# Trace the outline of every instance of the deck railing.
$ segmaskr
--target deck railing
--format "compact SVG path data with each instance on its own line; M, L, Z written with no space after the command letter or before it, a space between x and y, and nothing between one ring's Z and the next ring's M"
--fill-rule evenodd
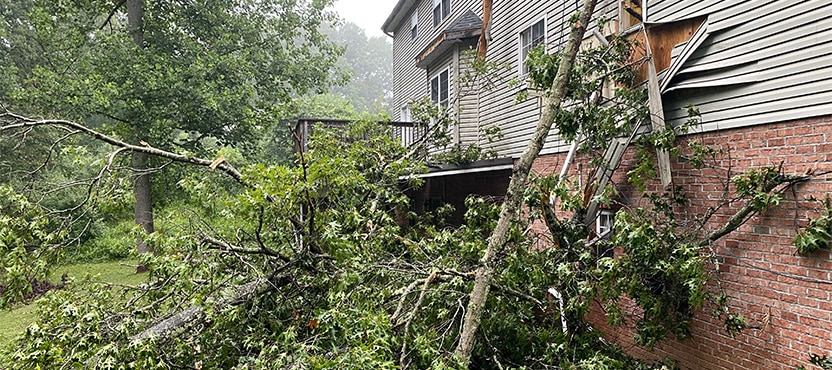
M400 140L403 146L409 147L422 141L427 134L428 129L426 125L416 122L380 122L379 124L388 128L387 132L388 136L394 139ZM295 147L295 151L307 148L308 141L315 127L319 126L326 129L342 129L352 122L348 120L318 119L299 119L294 129L297 136Z

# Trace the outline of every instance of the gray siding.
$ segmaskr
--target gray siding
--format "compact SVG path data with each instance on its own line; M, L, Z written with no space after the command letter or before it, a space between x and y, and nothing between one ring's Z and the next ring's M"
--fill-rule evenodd
M459 57L459 72L458 77L455 81L459 92L458 117L458 131L459 142L465 145L473 144L482 145L480 131L478 109L479 85L475 79L459 76L467 70L470 71L469 64L475 57L473 53L475 50L475 46L465 46L458 49L455 54Z
M415 57L439 35L444 28L470 8L481 16L481 6L473 6L479 1L469 0L452 0L451 13L438 27L433 27L432 8L432 0L421 0L413 11L418 12L418 35L415 40L411 40L410 23L410 15L405 19L393 35L393 54L394 114L394 120L399 120L400 108L406 106L408 101L418 99L428 95L428 71L415 66Z
M511 2L495 2L492 14L491 42L487 60L506 64L508 68L495 71L492 79L499 82L495 87L476 86L477 94L471 94L458 85L460 71L452 71L451 86L456 86L461 95L457 104L459 125L455 136L464 144L475 143L495 149L501 157L518 157L526 145L540 114L540 103L537 97L517 102L516 97L524 87L524 83L512 88L506 87L511 79L520 79L519 33L539 20L545 19L547 44L550 51L555 51L567 39L569 30L566 21L577 9L579 2L567 1L524 0ZM411 40L409 16L394 34L394 93L395 100L394 119L398 119L399 109L409 101L427 96L429 79L438 69L440 65L453 65L453 57L459 58L459 66L464 67L466 63L465 56L459 53L445 56L427 71L415 66L415 56L437 37L442 29L469 9L482 16L481 1L467 0L453 1L451 15L438 27L434 28L432 21L432 0L422 0L417 7L419 23L417 40ZM618 16L617 0L602 0L596 15L612 19ZM503 139L489 145L482 134L483 130L493 126L500 127ZM565 148L554 132L544 149L546 153Z
M703 10L708 16L707 36L703 43L688 59L667 86L668 91L664 97L667 120L678 123L687 119L684 109L689 103L697 106L702 114L703 130L721 129L799 119L832 113L832 49L828 46L832 37L832 3L817 1L781 1L777 2L737 1L727 5L712 1L711 7ZM654 21L668 19L659 17L662 13L655 12L657 1L650 4L649 20ZM688 1L666 1L657 3L669 9L694 2Z
M506 64L510 67L498 72L501 85L489 90L483 90L480 105L480 127L499 126L503 134L503 139L495 143L494 147L501 156L518 157L525 148L540 116L541 109L540 98L532 96L524 101L517 101L516 97L525 87L525 82L514 88L507 87L507 83L512 79L525 79L520 73L521 63L519 51L520 45L519 36L522 31L541 19L545 19L547 50L555 53L568 38L569 28L566 22L582 3L573 1L561 1L555 2L539 0L532 1L495 2L493 10L492 42L488 51L488 60ZM596 17L616 18L618 14L618 1L601 0L596 11ZM543 154L566 150L566 145L559 138L554 130L550 135L543 149Z

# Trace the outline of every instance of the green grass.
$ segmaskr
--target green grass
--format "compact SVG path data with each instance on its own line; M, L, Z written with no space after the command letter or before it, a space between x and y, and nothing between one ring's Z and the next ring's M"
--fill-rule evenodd
M92 280L125 285L135 285L145 281L147 274L137 275L135 271L135 261L125 260L99 263L87 263L62 266L54 268L49 280L57 284L64 273L77 280L82 279L86 274L99 275ZM15 337L22 333L37 319L36 315L37 303L31 303L24 305L19 305L9 310L0 310L0 347L4 347Z

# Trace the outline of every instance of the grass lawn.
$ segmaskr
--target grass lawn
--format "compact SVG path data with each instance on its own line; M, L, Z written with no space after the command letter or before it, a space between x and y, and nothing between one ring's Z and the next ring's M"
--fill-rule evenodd
M118 284L135 285L143 282L146 278L146 274L140 275L135 274L135 261L131 260L97 263L90 263L62 266L53 269L50 280L56 283L60 282L61 276L65 273L69 276L79 280L88 274L99 276L93 280ZM10 310L0 310L0 347L3 347L16 336L24 332L36 319L36 303L32 303L24 305L20 305Z

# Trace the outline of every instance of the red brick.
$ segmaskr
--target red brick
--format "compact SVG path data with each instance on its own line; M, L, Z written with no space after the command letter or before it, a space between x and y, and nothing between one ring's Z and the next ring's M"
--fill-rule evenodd
M632 328L609 328L602 324L603 315L592 315L593 320L608 339L618 341L630 353L653 359L667 356L677 361L682 369L790 369L800 365L807 365L809 351L832 348L832 285L811 281L832 282L832 254L828 251L820 251L808 257L795 255L795 249L790 244L797 227L804 227L810 218L819 216L820 204L807 202L809 195L819 200L832 191L832 174L827 178L817 178L796 187L794 193L786 192L780 206L752 219L737 231L714 243L713 247L722 259L720 265L722 285L728 295L732 312L744 315L751 325L761 325L768 316L767 326L762 330L745 330L733 340L725 331L720 320L710 315L713 308L708 305L695 317L690 340L664 342L652 352L633 346ZM683 161L675 161L673 171L675 185L682 185L690 200L689 206L682 211L680 220L695 220L710 207L721 207L706 225L703 233L718 228L740 207L740 203L720 205L724 190L720 180L726 177L728 167L734 175L756 166L784 163L784 172L801 174L812 168L817 174L832 169L832 115L807 120L733 129L685 136L684 140L698 140L704 144L730 150L730 155L718 160L719 169L707 168L696 171ZM624 172L635 165L633 150L628 150L621 168L613 177L624 199L639 205L647 204L626 182ZM559 154L538 158L534 167L538 173L558 172L564 156ZM580 155L576 163L585 163L589 158ZM685 145L680 145L682 154L690 154ZM574 165L570 173L574 176L579 172ZM652 183L651 189L659 189L658 183Z

